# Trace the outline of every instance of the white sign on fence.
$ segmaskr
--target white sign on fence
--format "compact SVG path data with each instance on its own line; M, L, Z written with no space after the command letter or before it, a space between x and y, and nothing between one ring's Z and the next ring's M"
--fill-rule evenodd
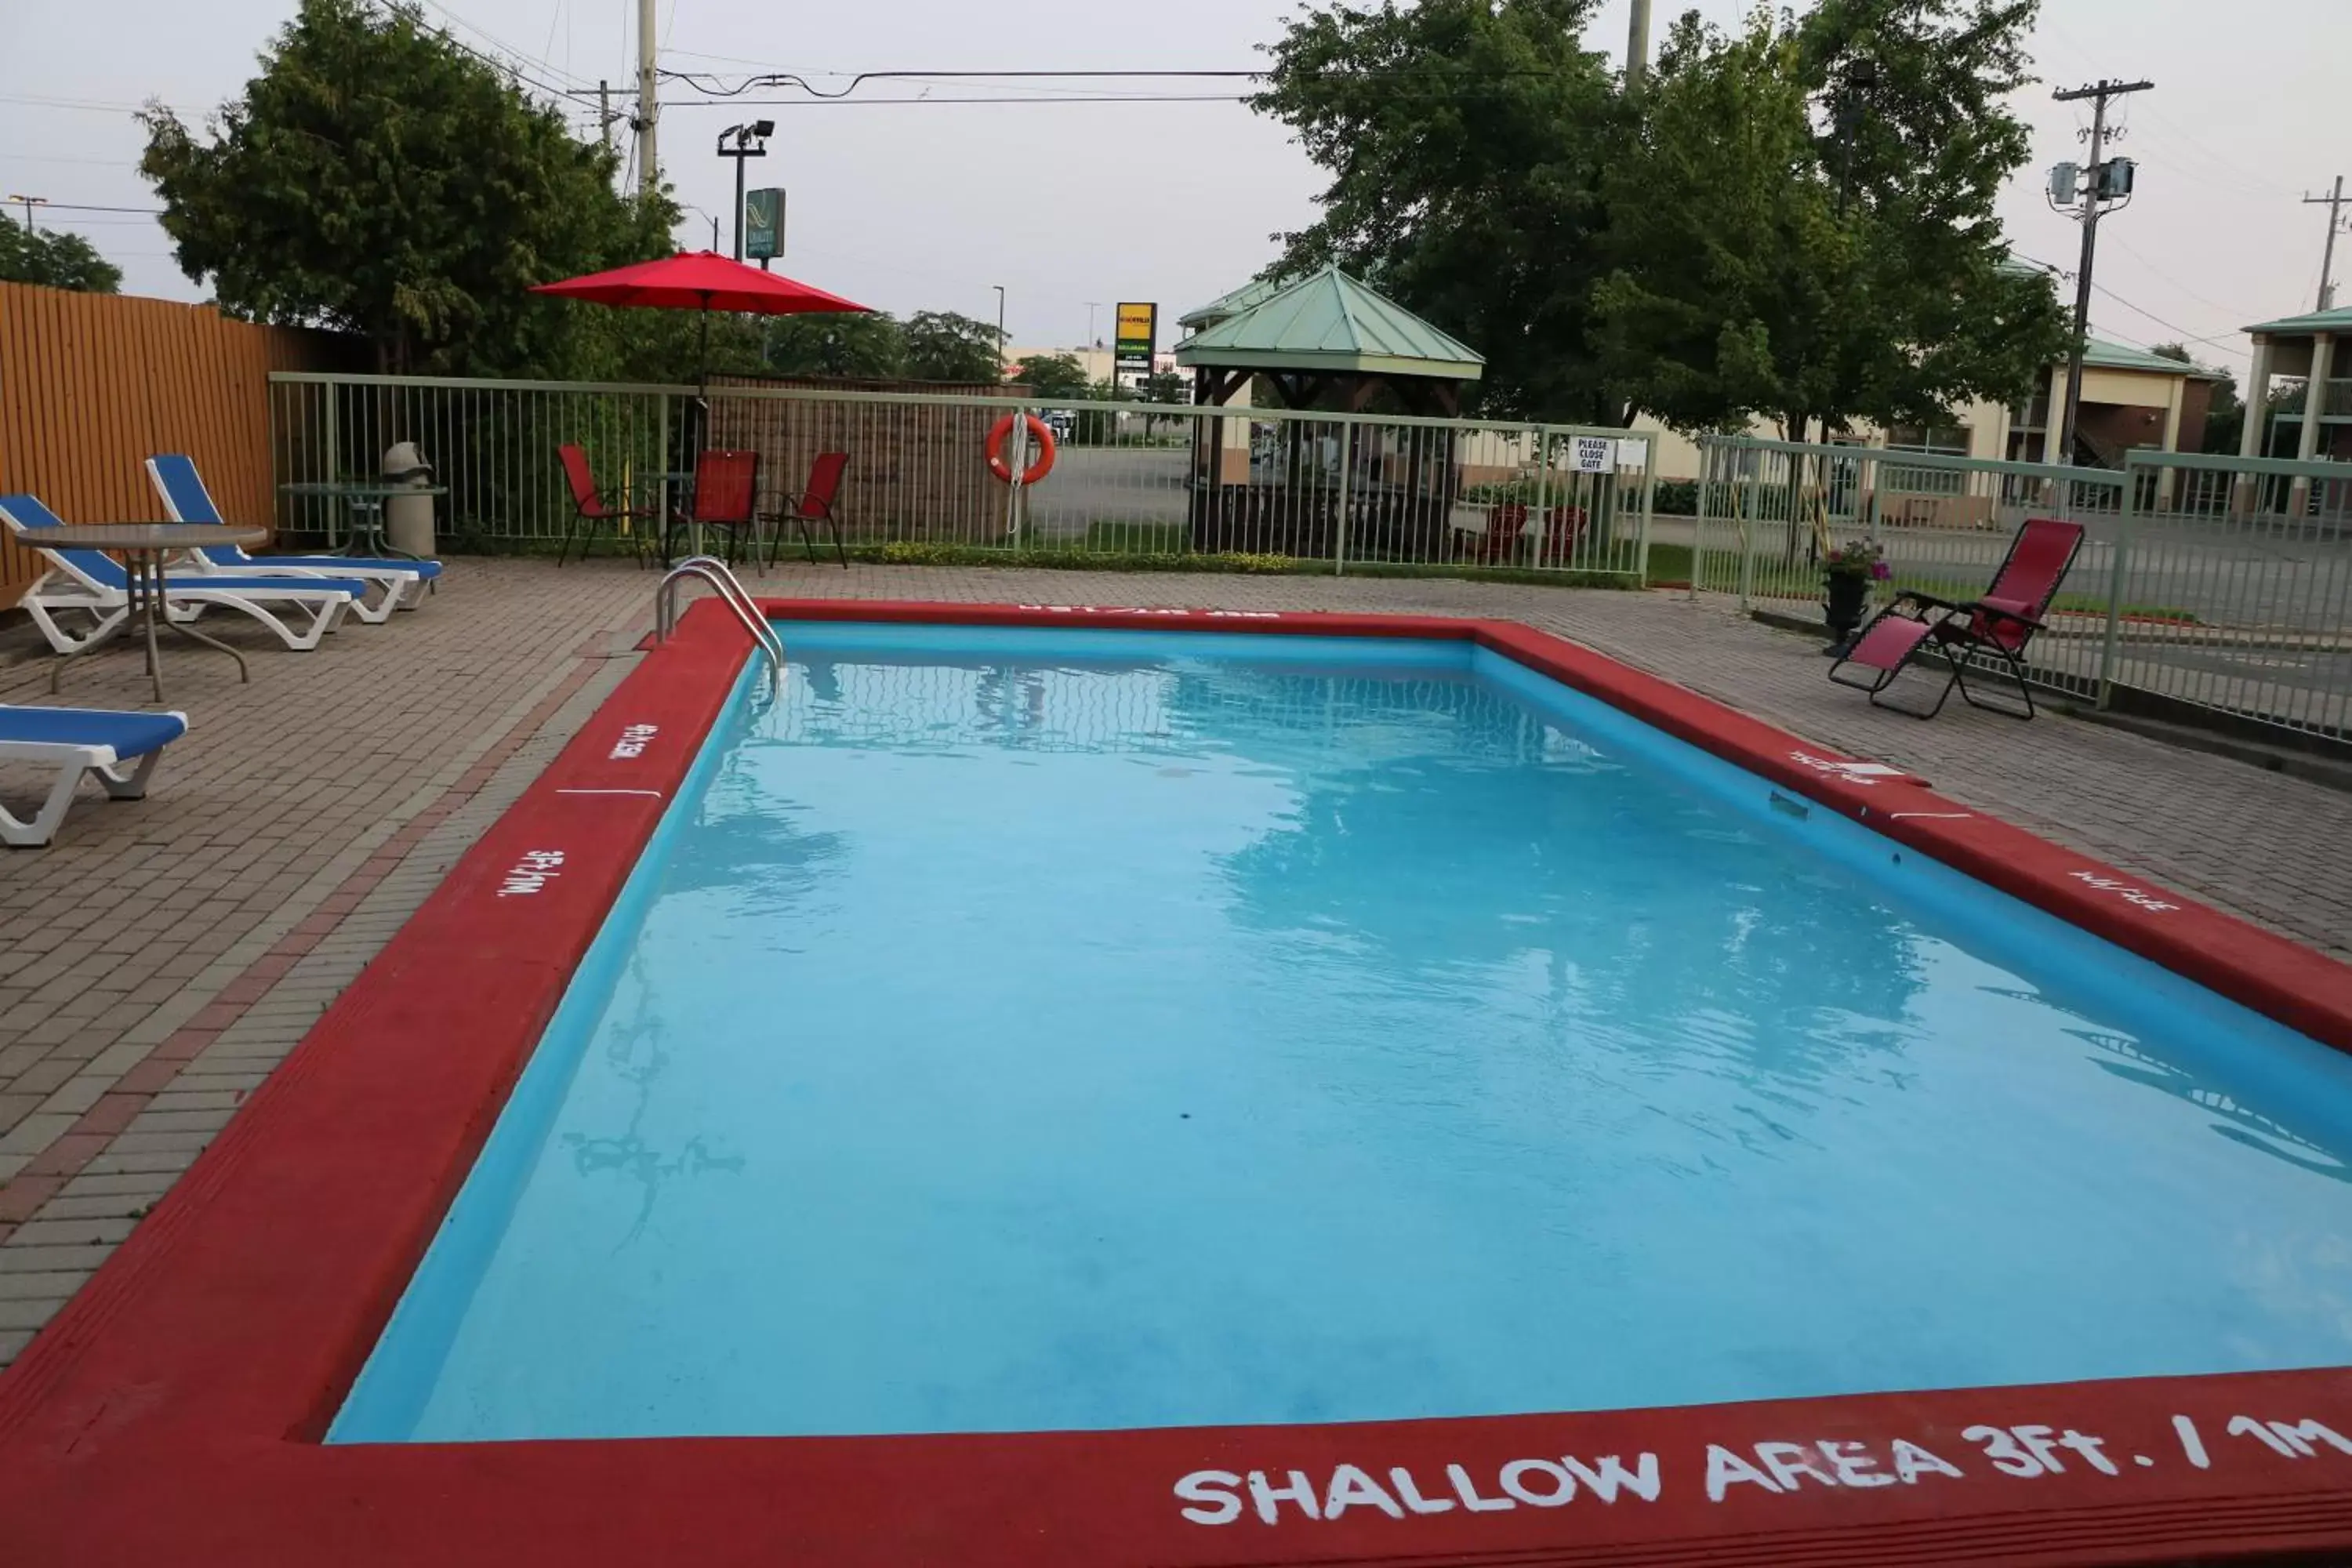
M1612 471L1616 466L1616 441L1610 437L1577 437L1573 439L1572 467L1576 472L1597 473Z

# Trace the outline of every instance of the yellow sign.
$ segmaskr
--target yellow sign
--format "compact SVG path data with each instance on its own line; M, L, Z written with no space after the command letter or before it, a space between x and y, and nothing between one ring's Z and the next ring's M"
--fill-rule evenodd
M1135 367L1150 372L1156 345L1157 306L1153 303L1137 302L1121 302L1117 306L1115 348L1117 363L1122 367Z

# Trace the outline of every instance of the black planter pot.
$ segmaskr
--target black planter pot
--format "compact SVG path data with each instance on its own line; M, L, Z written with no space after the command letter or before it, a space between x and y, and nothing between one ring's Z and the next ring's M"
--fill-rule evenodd
M1833 650L1841 650L1849 643L1864 617L1870 584L1868 577L1842 574L1826 575L1825 622L1832 634Z

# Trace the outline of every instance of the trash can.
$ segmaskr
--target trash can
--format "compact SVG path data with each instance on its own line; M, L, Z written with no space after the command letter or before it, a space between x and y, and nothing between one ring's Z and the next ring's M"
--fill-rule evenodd
M433 498L429 495L387 496L383 506L386 538L394 551L421 558L431 558L436 552ZM386 484L429 488L434 476L432 468L413 442L399 442L391 447L384 454L383 468Z

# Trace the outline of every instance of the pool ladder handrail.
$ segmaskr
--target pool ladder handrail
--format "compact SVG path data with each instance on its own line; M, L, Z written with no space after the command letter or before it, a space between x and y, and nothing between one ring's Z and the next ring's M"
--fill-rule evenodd
M748 630L769 663L771 698L782 695L784 679L784 651L782 642L725 562L706 554L682 559L666 574L656 592L656 641L667 642L677 621L677 598L678 585L689 576L709 583Z

